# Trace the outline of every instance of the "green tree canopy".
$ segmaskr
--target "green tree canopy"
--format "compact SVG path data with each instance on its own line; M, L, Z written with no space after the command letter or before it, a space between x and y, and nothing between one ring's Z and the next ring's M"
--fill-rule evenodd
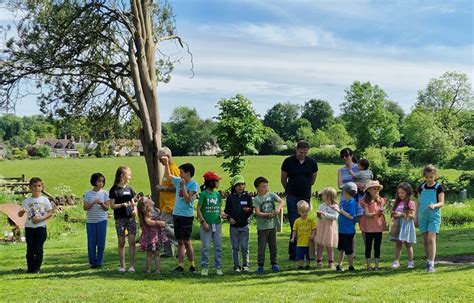
M300 106L289 102L284 103L278 103L268 110L264 117L263 121L264 125L273 129L279 136L285 140L290 140L295 133L291 133L291 126L293 122L299 118L300 114Z
M332 108L328 102L324 100L318 99L311 99L304 104L302 112L302 117L310 121L313 130L320 129L327 129L334 119L334 113Z

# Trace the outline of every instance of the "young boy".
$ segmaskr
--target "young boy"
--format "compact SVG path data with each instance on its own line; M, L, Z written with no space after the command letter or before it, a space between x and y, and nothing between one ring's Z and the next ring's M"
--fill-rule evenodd
M338 222L339 224L338 245L339 255L338 264L336 268L337 273L343 271L342 265L345 253L348 257L349 271L354 272L355 270L353 263L354 256L353 255L353 239L355 235L355 229L357 210L357 202L355 198L357 194L358 189L356 184L352 182L348 182L343 185L343 198L341 201L338 209L334 208L339 212Z
M31 197L24 200L18 214L21 218L26 212L27 216L27 220L25 224L25 235L27 247L27 252L26 257L27 261L28 273L39 273L42 264L43 256L43 246L47 236L46 220L52 216L52 206L50 202L46 197L42 196L43 184L41 178L34 177L29 180L29 185L32 195Z
M292 237L290 241L294 243L296 237L296 256L299 261L299 265L298 269L310 269L309 241L313 241L316 233L316 223L314 219L308 218L308 214L310 207L309 203L304 200L300 200L297 204L298 214L299 212L300 217L295 220L293 227L293 233ZM306 265L304 268L303 266L305 258L306 256Z
M167 179L171 179L176 189L176 200L173 212L173 220L175 237L178 242L178 267L175 268L174 273L180 273L184 271L184 255L186 251L190 265L189 269L191 273L196 273L193 248L192 246L191 239L194 215L194 207L193 205L199 185L192 179L195 171L194 166L190 163L186 163L180 166L179 165L180 177L172 176L170 170L168 157L164 156L160 160L165 167L164 174Z
M259 177L254 180L254 185L257 191L257 195L253 201L256 213L257 219L258 249L258 266L257 273L263 273L263 269L265 258L265 250L268 242L270 253L270 259L273 272L279 272L279 267L277 263L277 249L276 234L279 221L278 216L284 206L284 202L278 195L269 192L268 181L265 177ZM280 203L276 209L275 207L275 202Z
M349 170L350 175L354 178L354 182L355 182L358 188L358 194L363 197L364 193L365 187L368 181L373 180L373 175L372 171L368 169L370 164L368 160L363 158L359 160L358 165L358 172L355 173L351 170Z

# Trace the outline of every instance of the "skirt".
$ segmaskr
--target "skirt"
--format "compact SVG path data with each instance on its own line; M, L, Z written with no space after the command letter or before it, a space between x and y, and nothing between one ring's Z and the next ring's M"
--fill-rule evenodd
M392 242L393 241L398 241L406 243L410 243L415 244L416 242L416 231L413 219L410 219L400 218L400 225L399 229L400 231L398 237L391 237Z
M338 232L336 220L324 219L319 221L316 230L316 243L321 246L328 247L338 247Z

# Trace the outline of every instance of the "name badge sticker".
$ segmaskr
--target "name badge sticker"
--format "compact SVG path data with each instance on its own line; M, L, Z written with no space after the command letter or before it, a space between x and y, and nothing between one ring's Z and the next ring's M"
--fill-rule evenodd
M246 201L240 201L240 205L248 205L248 202Z

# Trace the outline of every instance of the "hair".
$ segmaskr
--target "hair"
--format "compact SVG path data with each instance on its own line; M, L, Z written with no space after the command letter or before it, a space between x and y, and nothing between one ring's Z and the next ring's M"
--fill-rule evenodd
M41 179L38 177L32 177L29 181L29 187L33 186L34 184L39 182L40 183L43 185L44 185L42 179Z
M297 142L296 150L297 149L309 149L309 143L305 140L301 140Z
M382 200L381 196L377 193L376 197L372 198L372 197L369 192L370 191L366 191L362 199L365 204L371 204L371 203L374 199L377 204L381 204L383 200Z
M145 201L149 199L151 199L147 196L142 196L138 201L137 205L138 215L140 223L141 226L145 225L145 217L156 207L152 206L152 207L145 205Z
M116 171L114 182L114 185L116 185L120 183L122 176L126 171L130 171L130 168L127 166L119 166Z
M348 148L345 148L340 151L340 158L342 159L346 156L352 156L352 159L353 163L357 163L357 159L354 155L352 149Z
M179 170L180 169L184 171L182 172L189 173L191 177L193 177L195 172L195 170L194 166L190 163L186 163L179 166Z
M163 155L169 157L167 158L171 158L172 157L172 153L171 151L168 147L164 146L159 150L159 153Z
M394 204L392 208L392 211L395 211L400 203L401 201L398 194L398 190L401 189L405 191L406 193L406 199L404 207L404 212L407 213L409 209L409 202L412 198L413 194L413 190L410 184L406 182L402 182L397 186L397 190Z
M310 209L310 206L308 202L304 200L301 200L297 202L297 208L298 212L308 210Z
M104 182L104 186L106 180L104 175L100 173L94 173L93 175L92 173L90 180L90 184L95 187L97 182L100 178L103 178Z
M367 170L369 168L370 164L369 160L368 160L364 158L363 158L359 160L358 164L359 164L365 169L363 170Z
M260 184L265 183L269 183L269 182L265 177L261 176L259 177L257 177L254 181L254 185L256 189Z
M423 170L423 176L426 176L426 174L434 172L436 175L437 171L437 170L435 166L431 164L429 164L425 166Z
M220 181L216 180L205 180L203 185L200 186L201 191L205 191L207 189L212 190L216 188L217 188L217 183Z
M357 191L356 190L352 190L346 191L348 190L343 190L343 192L345 192L349 194L350 196L354 198L357 194Z
M231 193L236 193L236 189L235 189L238 184L244 184L244 186L247 184L245 183L236 183L235 185L231 187ZM244 187L244 192L245 190L245 189Z
M332 187L327 187L323 189L321 193L322 195L322 197L327 197L330 202L330 204L337 204L337 194L336 190Z

